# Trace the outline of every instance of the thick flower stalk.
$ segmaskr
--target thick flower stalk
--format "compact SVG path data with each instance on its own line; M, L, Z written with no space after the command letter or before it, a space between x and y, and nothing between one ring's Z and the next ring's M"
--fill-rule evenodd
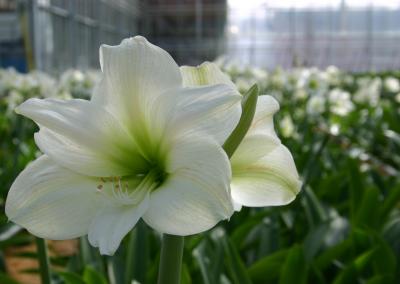
M233 212L230 194L231 165L221 146L239 121L241 113L241 96L231 84L187 87L183 82L180 69L169 54L160 48L150 44L143 36L124 40L119 46L101 46L100 51L100 60L103 76L90 101L84 100L30 99L17 108L16 112L34 120L41 129L35 136L35 140L43 155L29 165L17 178L10 189L6 203L6 213L10 220L24 227L33 234L42 238L59 240L79 237L87 234L91 245L99 247L102 254L113 254L123 238L142 217L149 226L162 233L184 236L201 232L213 227L219 221L230 217Z
M232 170L232 175L231 190L233 201L237 210L244 206L254 207L284 205L293 201L295 197L300 190L301 184L293 158L289 150L281 143L274 130L273 116L279 109L279 104L273 97L266 95L261 95L258 99L255 115L249 130L239 146L231 158ZM217 84L223 83L234 87L233 82L213 63L206 62L197 67L182 66L181 69L185 86L214 86Z

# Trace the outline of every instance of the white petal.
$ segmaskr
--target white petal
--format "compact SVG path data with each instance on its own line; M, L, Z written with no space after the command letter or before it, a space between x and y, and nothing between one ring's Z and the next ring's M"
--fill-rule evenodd
M88 236L89 242L94 246L99 248L102 255L113 255L118 248L123 238L135 225L142 216L148 206L148 194L142 202L135 206L131 205L116 205L104 207L96 216L90 226Z
M276 136L272 136L263 134L254 134L250 135L246 135L235 152L231 158L231 162L232 168L244 167L250 164L254 163L262 158L277 147L281 145L280 140Z
M131 165L135 164L139 169L132 169L139 172L145 165L145 161L141 157L133 139L113 116L105 110L88 101L78 99L66 101L54 99L30 99L19 106L15 111L32 119L41 127L41 131L34 137L41 151L48 155L56 162L74 171L94 176L122 175L126 173L132 173Z
M263 95L258 97L257 105L255 115L253 119L252 124L247 134L265 134L273 136L276 136L274 129L273 119L273 115L279 110L279 103L272 97L267 95Z
M288 149L285 146L281 145L269 152L263 157L254 163L238 167L233 164L233 177L231 185L232 193L232 197L234 201L245 206L255 207L264 206L284 205L292 201L300 190L301 185L292 156Z
M75 238L87 234L88 229L91 222L101 204L101 200L98 195L96 190L97 184L95 179L86 177L72 172L55 164L48 156L42 156L30 164L20 174L14 182L7 196L5 212L9 219L25 228L33 234L42 238L58 240Z
M241 95L234 89L226 85L221 84L212 86L185 88L179 91L179 99L175 104L174 108L170 109L171 118L167 120L168 125L166 132L172 132L179 136L186 136L193 135L200 132L204 135L212 136L219 144L223 144L236 126L241 116Z
M230 173L231 173L229 160L219 145L212 141L199 137L195 139L190 139L182 140L175 144L167 164L168 177L164 184L151 193L149 207L143 218L149 225L159 232L177 235L186 235L195 234L209 229L216 225L219 221L230 217L233 212L233 207L229 191Z
M154 101L158 99L161 94L170 89L175 89L182 86L182 80L178 65L166 51L148 42L144 37L138 36L121 41L121 45L115 46L102 45L100 49L100 58L102 70L104 74L104 81L107 86L108 90L106 91L97 90L96 96L107 96L107 99L93 99L96 101L105 101L108 106L114 106L115 114L119 115L128 121L135 121L146 111L147 107L152 105Z
M223 73L218 66L214 63L209 62L205 62L200 65L195 67L189 66L181 66L180 68L183 80L183 85L189 87L193 86L208 85L222 84L226 84L230 85L234 90L236 88L235 84L231 81L227 74Z

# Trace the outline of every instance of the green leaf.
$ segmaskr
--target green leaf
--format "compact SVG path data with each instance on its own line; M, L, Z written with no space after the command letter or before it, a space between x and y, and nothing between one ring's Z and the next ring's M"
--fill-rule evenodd
M0 227L0 242L2 242L12 238L13 237L19 232L23 229L19 226L13 223L6 223Z
M334 284L343 284L358 283L357 280L357 270L354 264L351 264L348 266L338 274L333 283Z
M381 237L377 236L377 241L379 245L374 255L374 267L377 273L380 274L392 274L394 275L396 273L397 259L395 254L392 249Z
M233 154L238 147L245 136L247 132L250 127L255 113L259 91L258 87L256 84L251 87L243 97L242 102L242 114L238 124L231 134L228 138L223 145L223 148L228 156L228 157L232 157Z
M307 279L308 269L305 259L303 249L300 245L296 245L291 248L287 257L283 265L280 275L280 279L279 284L303 284L307 283Z
M207 257L205 251L206 247L206 243L207 242L203 241L193 250L193 255L195 259L196 259L200 269L200 271L202 278L204 284L209 284L213 283L211 279L211 274L208 269L206 258Z
M266 284L269 283L276 283L279 276L280 271L286 258L288 254L288 250L280 250L259 260L249 267L248 272L251 279L254 283Z
M182 266L181 283L182 284L192 284L192 282L190 272L185 262L184 264L183 262Z
M65 284L87 284L82 278L81 276L75 273L70 272L66 271L61 271L56 273L64 280Z
M83 280L84 280L86 284L107 284L107 280L98 272L91 267L90 266L86 266L83 275Z
M331 264L336 260L340 258L342 255L346 254L353 244L351 239L347 239L342 242L326 250L318 256L318 257L315 262L316 266L319 270L323 270Z
M367 281L366 284L382 284L395 283L394 281L394 277L390 275L376 275Z
M349 182L350 196L350 214L352 222L353 224L354 222L356 217L356 213L359 208L360 208L360 204L362 199L364 187L364 183L363 179L360 174L359 165L358 161L353 160L349 160L347 168L348 177L350 184Z
M225 252L225 263L230 274L232 278L234 284L250 284L252 283L248 274L245 266L235 246L233 246L231 241L224 235L221 239Z
M392 188L391 188L389 193L387 197L384 200L383 205L379 208L379 212L380 220L385 220L391 211L395 208L396 204L400 201L400 185L397 186Z
M310 230L304 241L304 245L305 255L306 260L309 261L315 256L321 247L327 234L328 233L330 228L329 223L323 223L314 228Z
M318 198L311 189L310 187L306 186L303 190L304 199L303 201L303 205L307 215L309 224L312 228L320 224L324 223L328 220L328 216L326 211L321 203Z
M7 275L3 273L0 272L0 283L5 284L18 284L20 283L16 281Z
M376 250L378 249L374 248L363 253L354 260L354 268L359 272L363 271L370 263L374 259L376 252Z
M371 187L366 189L365 189L359 209L357 210L356 217L354 221L356 226L366 226L374 228L378 220L377 215L376 209L379 208L379 193L377 187Z

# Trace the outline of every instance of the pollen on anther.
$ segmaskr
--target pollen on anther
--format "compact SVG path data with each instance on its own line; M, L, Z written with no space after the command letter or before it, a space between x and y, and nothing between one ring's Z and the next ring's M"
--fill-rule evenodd
M98 192L102 191L103 187L103 184L102 186L101 184L97 186L97 191L100 191Z

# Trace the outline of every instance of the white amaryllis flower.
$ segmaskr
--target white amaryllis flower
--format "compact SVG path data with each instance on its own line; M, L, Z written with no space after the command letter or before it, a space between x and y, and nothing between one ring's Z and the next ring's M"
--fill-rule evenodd
M285 115L281 121L280 122L280 128L284 137L291 137L295 132L295 128L292 120L290 116L291 115Z
M325 107L326 103L325 97L321 94L318 93L314 95L308 100L306 109L308 114L312 115L312 116L321 114L321 113L325 111Z
M274 130L273 119L273 115L279 108L279 104L273 97L264 95L258 98L255 116L248 132L231 158L232 171L231 194L237 210L242 206L256 207L265 206L283 205L292 201L300 190L301 184L292 156L288 149L281 143ZM222 83L233 85L229 78L214 64L207 62L199 66L195 67L183 66L181 69L185 86L212 85Z
M183 87L180 69L169 54L160 48L151 44L143 36L123 40L119 46L101 46L100 59L103 76L90 101L77 99L65 101L54 99L30 99L17 108L17 112L34 120L41 128L35 135L35 141L44 155L33 162L18 176L11 188L6 201L6 214L11 220L27 229L35 235L49 239L70 239L88 234L90 244L100 248L101 254L113 254L123 238L134 226L140 218L157 231L177 235L188 235L198 233L213 227L216 223L231 216L233 209L230 193L231 170L229 160L221 146L239 121L241 113L241 95L231 86L222 84L202 87Z
M368 103L372 106L376 106L378 104L380 97L381 94L382 80L379 78L362 77L357 79L357 82L358 88L353 97L354 101L358 103Z
M349 93L338 88L336 88L331 90L328 94L328 98L330 106L330 110L335 114L339 116L345 116L349 113L354 109L354 105L351 100L350 93Z
M398 79L394 77L387 77L384 81L384 86L387 91L391 92L396 93L400 91L400 83Z

